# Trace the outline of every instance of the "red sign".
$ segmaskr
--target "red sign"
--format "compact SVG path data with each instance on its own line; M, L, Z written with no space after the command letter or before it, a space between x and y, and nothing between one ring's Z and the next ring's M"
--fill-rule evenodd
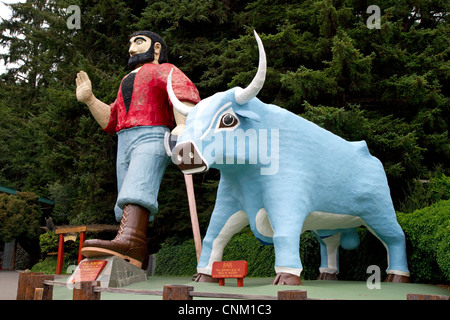
M219 278L219 285L224 286L224 278L238 278L238 287L243 286L243 279L247 274L247 269L248 263L244 259L240 261L222 261L214 262L212 269L212 275L211 273L212 278Z
M73 277L72 283L73 282L95 281L105 266L106 266L107 262L106 260L85 260L80 263Z

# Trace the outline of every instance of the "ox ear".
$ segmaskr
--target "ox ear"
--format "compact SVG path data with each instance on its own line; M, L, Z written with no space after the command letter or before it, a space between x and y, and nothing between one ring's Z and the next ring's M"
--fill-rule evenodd
M260 122L260 118L258 114L252 111L248 110L242 110L241 108L237 108L233 111L235 111L235 113L241 117L252 120L258 122Z

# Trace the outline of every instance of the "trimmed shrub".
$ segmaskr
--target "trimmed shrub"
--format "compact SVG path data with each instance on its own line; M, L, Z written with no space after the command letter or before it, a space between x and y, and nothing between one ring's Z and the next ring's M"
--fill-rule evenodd
M40 245L42 254L46 255L46 254L59 251L58 250L58 246L59 238L54 232L47 232L41 235L40 236Z
M155 275L168 276L193 276L196 272L196 255L194 241L192 240L188 240L179 245L171 245L163 244L161 249L157 254L157 260L156 264Z
M402 213L397 214L398 220L406 235L408 262L412 281L428 283L448 283L450 279L450 200L443 200L431 206L408 214ZM367 267L371 265L380 266L382 279L386 276L385 270L387 266L387 253L382 243L365 228L361 227L357 231L360 241L360 246L353 250L339 249L339 280L345 280L364 281L368 278ZM275 277L274 267L275 255L273 246L262 245L247 227L231 239L224 251L223 260L246 260L248 264L248 277ZM196 274L196 260L195 249L193 240L189 240L179 245L164 245L157 255L157 262L156 275L182 276ZM301 235L300 244L300 253L303 266L302 278L309 280L317 279L319 274L320 258L320 245L311 232L306 232Z
M254 236L248 228L233 237L224 249L223 260L246 260L248 264L248 277L275 277L274 267L275 259L274 247L270 245L262 245ZM358 249L349 251L340 249L341 265L341 273L339 278L343 280L363 280L367 278L366 270L368 265L386 263L386 251L381 243L363 227L357 231L361 239L361 244ZM189 276L196 273L196 260L195 249L193 240L189 240L177 245L164 245L157 254L157 260L155 274L167 276ZM320 257L320 247L318 242L311 232L306 232L301 235L300 242L300 253L303 266L302 278L308 280L316 279L319 275Z
M398 220L406 235L407 241L407 245L408 261L411 274L412 280L418 282L428 282L437 283L450 282L450 200L442 200L430 206L410 213L398 213Z

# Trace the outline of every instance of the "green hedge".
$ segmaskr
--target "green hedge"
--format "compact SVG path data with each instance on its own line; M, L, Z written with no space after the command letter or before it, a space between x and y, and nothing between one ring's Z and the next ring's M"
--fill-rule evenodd
M274 269L275 255L273 246L263 245L254 237L249 229L247 229L233 237L224 250L223 260L246 260L248 263L248 277L275 277ZM365 280L367 277L366 270L367 266L373 264L384 265L384 270L386 267L386 252L382 244L371 234L364 228L359 228L358 233L361 240L361 244L358 249L347 252L341 249L340 255L341 263L341 268L340 279L345 280ZM195 249L193 240L188 240L179 245L164 245L157 254L157 260L155 274L163 276L190 276L196 273L196 260ZM319 243L309 231L301 235L300 245L300 249L303 266L302 278L307 279L316 279L319 274L318 270L320 263L320 250ZM354 261L359 261L358 265L353 265Z
M406 234L408 261L412 280L416 282L435 283L450 283L450 200L443 200L429 207L409 213L398 213L398 220ZM384 278L387 265L386 250L380 241L365 228L357 228L361 243L357 249L348 251L341 248L339 253L340 265L339 279L365 281L369 275L365 271L369 265L379 265ZM224 251L223 260L246 260L248 264L248 277L274 277L274 246L266 246L259 243L248 228L246 229L232 238ZM157 255L157 261L156 274L170 276L190 276L196 272L196 258L193 240L189 240L179 245L164 245ZM300 248L303 267L302 278L307 279L315 279L319 276L320 254L319 243L309 231L301 235Z
M189 240L179 245L169 245L163 244L161 249L157 254L157 260L156 264L155 275L168 276L193 276L196 272L196 255L195 248L193 240Z
M450 200L443 200L423 209L417 210L411 213L398 213L398 220L406 235L407 241L407 245L408 261L412 279L413 281L439 283L450 282Z

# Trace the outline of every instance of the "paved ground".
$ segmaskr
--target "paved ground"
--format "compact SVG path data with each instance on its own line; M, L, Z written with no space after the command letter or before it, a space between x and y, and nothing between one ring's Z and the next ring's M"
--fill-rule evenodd
M17 286L19 274L19 272L15 271L7 271L1 270L0 273L0 300L15 300L16 298L17 290Z
M365 282L357 281L329 281L305 280L303 287L291 286L273 286L271 278L244 278L244 287L237 287L236 279L227 279L225 286L221 287L217 284L192 282L190 277L149 277L148 281L133 284L126 287L130 289L149 290L162 290L165 284L175 284L193 286L195 291L200 292L211 292L236 293L258 295L267 295L276 296L279 290L307 290L308 298L356 300L405 300L408 293L417 293L439 295L450 295L450 290L445 289L434 285L418 284L403 284L387 283L381 282L381 289L369 289ZM17 291L17 284L19 272L15 271L0 271L0 300L15 300ZM112 293L102 293L101 300L161 300L160 296L139 295ZM54 286L53 300L72 300L72 290L68 288ZM68 276L56 276L54 280L61 281L65 281Z
M16 300L18 281L20 271L12 271L0 270L0 300ZM64 281L68 276L55 276L55 281Z

